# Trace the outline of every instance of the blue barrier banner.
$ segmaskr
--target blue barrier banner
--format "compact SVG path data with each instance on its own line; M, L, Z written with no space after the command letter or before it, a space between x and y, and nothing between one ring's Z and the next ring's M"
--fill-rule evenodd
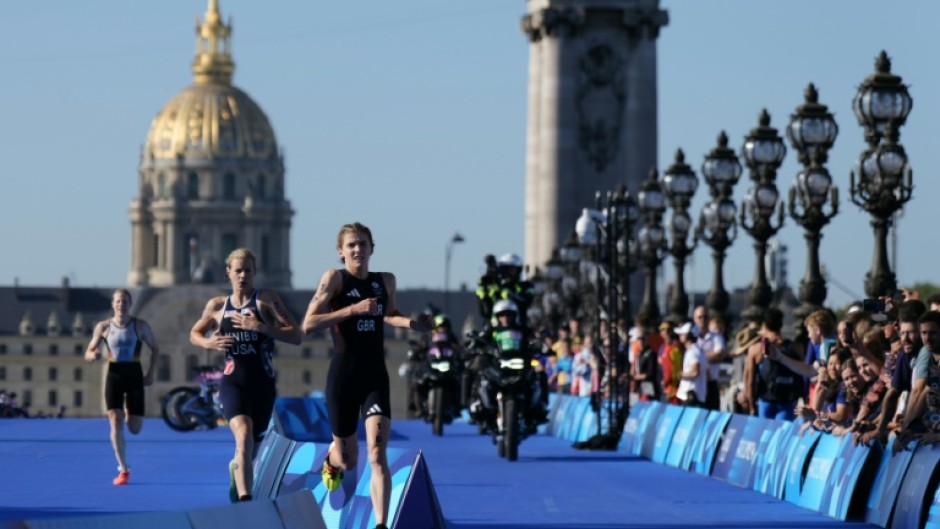
M735 414L731 418L722 436L711 474L712 477L723 481L727 481L730 473L737 447L742 437L747 424L749 417L744 415Z
M683 406L667 405L656 427L656 430L652 461L659 463L664 463L667 454L673 438L673 434L684 410Z
M279 487L278 496L304 489L310 489L320 508L324 521L329 529L371 529L375 524L370 493L371 469L365 451L360 451L356 471L346 471L340 488L333 492L328 492L321 480L320 471L329 443L297 443L291 456ZM388 448L387 452L392 486L388 519L394 519L417 457L417 451Z
M845 435L841 440L820 504L820 512L841 520L847 520L849 515L849 509L855 496L869 491L864 486L860 489L856 488L859 478L867 462L872 459L872 449L864 445L855 446L850 437Z
M775 427L766 429L759 445L757 460L754 465L754 471L753 490L781 498L785 481L787 455L794 428L794 423L787 421L774 421ZM765 439L770 432L769 438Z
M634 445L634 455L638 455L652 460L657 430L657 426L660 418L668 406L660 402L655 402L650 405L646 414L641 418L638 433Z
M692 444L692 455L691 470L698 474L706 476L711 475L718 446L727 426L732 418L732 414L726 412L710 411L701 429Z
M742 433L732 455L731 465L727 477L728 483L744 488L752 489L755 477L755 468L761 443L767 445L777 422L770 419L748 416Z
M820 431L810 429L797 438L790 448L787 461L785 486L783 499L800 506L802 486L805 475L806 463L821 435Z
M577 433L576 430L580 422L584 407L590 404L588 397L572 397L566 399L562 404L562 410L559 417L560 423L556 431L555 436L566 440L573 441Z
M568 396L559 394L556 392L551 392L549 395L548 412L548 422L543 427L542 433L544 433L555 436L559 422L561 404L566 397Z
M891 523L892 528L922 527L929 495L935 491L928 489L936 468L940 459L940 446L920 444L916 449L909 467L901 485Z
M691 444L696 434L704 423L709 411L705 409L688 407L684 411L675 429L672 439L665 461L667 465L687 470L691 460Z
M939 487L933 496L933 500L930 504L924 529L940 529L940 489Z
M591 408L589 400L581 416L577 428L577 433L572 440L578 442L582 442L587 440L593 436L599 433L598 428L598 412Z
M896 455L892 455L895 438L892 434L886 447L880 454L880 462L878 470L872 484L866 508L865 522L887 528L890 522L901 486L914 455L917 445L916 441Z
M649 409L650 402L645 401L632 404L629 415L624 425L624 429L618 446L618 450L629 454L633 454L634 444L639 427L640 419L645 412Z
M575 403L569 409L572 413L567 417L568 427L566 434L563 438L569 441L577 441L585 415L594 413L590 406L590 397L578 397Z
M844 438L822 433L811 455L797 505L815 511L820 511L826 489L837 455L840 451L840 443ZM851 444L850 435L844 437Z
M253 481L252 494L255 499L266 498L273 499L277 497L277 490L296 442L281 436L276 429L269 428L257 450L253 463Z

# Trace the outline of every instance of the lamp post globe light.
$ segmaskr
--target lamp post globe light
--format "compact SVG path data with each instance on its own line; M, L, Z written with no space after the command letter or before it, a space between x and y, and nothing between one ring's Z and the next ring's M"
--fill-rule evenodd
M723 275L723 265L727 249L737 236L737 209L732 199L733 188L741 176L742 167L734 151L728 147L728 138L723 130L718 137L718 145L707 154L701 168L703 177L708 185L711 198L701 210L695 236L712 248L713 265L713 278L712 285L706 297L706 303L709 313L723 316L727 323L726 311L730 302L730 297L724 286Z
M662 186L673 212L670 222L671 245L666 249L673 257L676 277L675 284L669 302L669 315L678 321L682 321L688 318L689 299L685 289L684 270L687 257L694 251L697 241L693 240L692 245L688 245L687 240L693 224L688 212L691 199L698 186L698 179L690 166L686 164L683 151L678 148L673 164L664 171Z
M779 194L775 183L776 173L785 156L786 148L776 129L770 126L770 116L765 108L759 116L759 126L750 131L742 148L742 156L755 184L750 190L742 205L740 216L740 224L754 239L756 264L755 275L748 294L749 307L742 313L744 318L753 321L759 320L772 301L772 291L767 279L765 259L768 239L777 233L784 223L784 205L781 200L778 205ZM772 217L777 209L777 224L774 226Z
M666 207L665 197L655 167L650 172L648 177L641 185L638 195L638 204L643 219L643 224L637 236L639 251L639 259L644 268L645 274L644 293L639 312L651 322L659 321L661 315L656 296L656 276L658 267L663 258L663 254L666 244L662 222L662 217Z
M912 107L912 100L901 78L890 73L890 60L883 50L876 60L876 72L867 78L859 88L852 106L860 124L865 128L865 138L869 147L862 153L850 178L850 194L852 202L870 214L875 237L875 247L872 267L866 275L865 286L866 293L870 298L892 293L896 288L896 278L887 258L887 233L895 215L912 196L912 174L905 151L899 143L899 131Z
M821 272L819 254L822 228L838 213L838 188L832 185L832 178L824 165L828 158L828 152L838 135L838 126L826 106L819 103L816 88L811 82L804 93L805 102L792 114L786 134L804 168L797 174L796 183L789 189L789 212L791 217L804 228L804 236L807 242L807 267L799 289L800 306L795 312L797 319L797 329L803 330L802 322L809 314L821 308L827 292L825 281ZM826 213L823 208L830 202L830 212ZM803 209L801 213L797 211L798 206Z

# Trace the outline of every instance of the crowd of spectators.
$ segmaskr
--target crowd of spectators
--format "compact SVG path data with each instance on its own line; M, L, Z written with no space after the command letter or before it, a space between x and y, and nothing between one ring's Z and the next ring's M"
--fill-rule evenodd
M696 307L691 320L652 322L640 316L629 329L622 320L611 330L603 319L595 332L584 333L578 319L569 319L556 329L541 329L544 345L543 365L552 392L608 398L607 376L615 375L631 401L658 401L786 420L802 419L801 430L814 429L836 435L850 435L856 444L886 444L891 434L897 435L896 451L915 438L927 443L940 442L940 294L922 302L915 291L903 290L899 295L852 304L841 317L824 308L810 314L802 321L803 329L791 340L783 328L784 314L777 308L766 309L760 321L752 321L729 340L726 324L720 315L709 315L703 306ZM611 362L611 336L617 345Z

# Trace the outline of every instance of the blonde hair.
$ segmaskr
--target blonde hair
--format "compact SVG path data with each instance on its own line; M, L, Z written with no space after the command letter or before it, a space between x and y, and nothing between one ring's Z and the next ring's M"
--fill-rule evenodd
M356 234L360 233L366 235L369 241L370 246L374 247L371 230L363 224L358 222L347 224L345 224L341 227L337 237L337 249L342 249L343 239L346 234Z
M253 268L257 268L255 255L247 248L239 248L232 251L228 256L225 261L226 268L229 268L234 260L251 260Z
M337 249L342 251L343 239L347 234L361 234L365 235L369 242L370 247L374 249L374 243L371 231L367 226L359 222L352 222L354 223L345 224L341 227L337 237ZM344 259L341 256L340 261L344 263Z

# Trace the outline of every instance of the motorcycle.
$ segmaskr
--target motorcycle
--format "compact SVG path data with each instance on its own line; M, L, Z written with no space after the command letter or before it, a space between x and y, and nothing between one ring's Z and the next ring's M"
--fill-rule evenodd
M438 436L443 435L443 424L450 424L460 411L459 397L460 373L460 363L454 348L447 338L446 333L434 333L432 337L430 346L426 349L425 362L419 373L417 383L419 389L421 412L426 421L432 423L432 434Z
M218 399L219 386L224 373L218 368L211 366L196 366L197 374L192 380L200 385L198 387L184 386L174 388L164 396L161 402L161 412L164 422L172 429L178 431L190 431L202 427L209 429L215 429L223 418L221 405Z
M478 357L476 364L480 374L478 381L480 399L471 405L471 413L480 426L481 433L492 432L499 456L515 462L518 457L518 448L521 441L536 431L539 414L540 397L537 393L539 387L532 364L532 345L517 340L518 346L513 348L500 347L498 343L488 344L479 334L471 333L468 346ZM518 334L521 339L522 332L513 330L508 332Z

